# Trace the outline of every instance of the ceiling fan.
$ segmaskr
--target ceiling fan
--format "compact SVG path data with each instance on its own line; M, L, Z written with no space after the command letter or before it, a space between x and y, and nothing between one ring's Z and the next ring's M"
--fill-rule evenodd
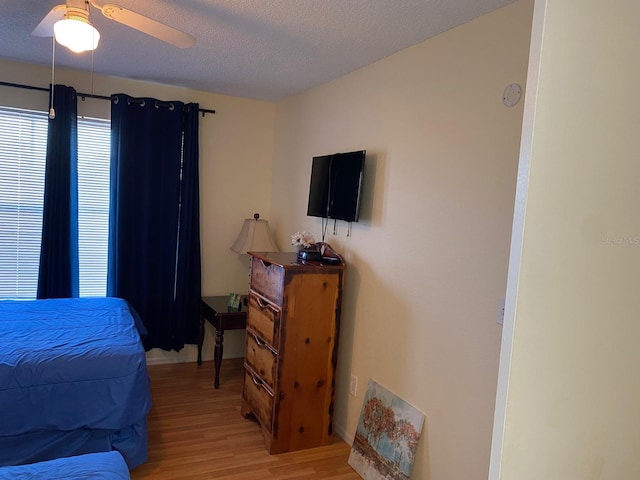
M58 42L77 52L96 49L100 35L90 21L90 15L89 4L110 19L154 37L180 48L189 48L195 44L195 38L189 34L132 11L113 4L98 5L95 0L67 0L65 4L54 6L33 31L31 35L44 37L55 36ZM85 30L88 36L89 46L74 48L61 41L62 35L60 25L65 24L63 21ZM81 35L75 31L70 36L75 39Z

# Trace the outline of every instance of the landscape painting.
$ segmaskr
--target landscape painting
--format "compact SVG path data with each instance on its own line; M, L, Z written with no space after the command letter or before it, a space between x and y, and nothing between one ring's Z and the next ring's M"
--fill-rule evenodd
M408 480L410 475L424 421L424 414L378 384L370 379L367 389L355 437L348 461L349 465L365 480Z

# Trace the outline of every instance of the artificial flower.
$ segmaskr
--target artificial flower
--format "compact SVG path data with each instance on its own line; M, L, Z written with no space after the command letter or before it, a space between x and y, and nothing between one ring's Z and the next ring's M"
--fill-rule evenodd
M302 232L297 232L291 236L291 245L298 245L304 248L308 248L314 245L315 241L314 236L305 231Z

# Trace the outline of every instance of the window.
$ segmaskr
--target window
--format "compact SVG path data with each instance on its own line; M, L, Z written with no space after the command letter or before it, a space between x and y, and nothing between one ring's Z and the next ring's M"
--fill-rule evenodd
M36 296L42 222L44 179L47 132L47 117L44 113L6 109L0 109L0 298L28 299Z
M110 122L105 120L78 118L78 153L79 257L79 277L80 296L106 296L108 242L110 158Z
M47 117L44 113L18 109L0 108L0 298L23 299L36 298L41 236L47 132ZM109 192L110 121L78 117L79 252L80 272L80 296L104 296L106 292Z

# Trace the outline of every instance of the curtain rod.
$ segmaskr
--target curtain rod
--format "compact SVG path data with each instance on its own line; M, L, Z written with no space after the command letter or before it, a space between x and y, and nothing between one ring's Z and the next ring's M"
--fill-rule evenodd
M7 82L0 81L0 86L4 86L24 89L41 91L45 92L49 92L49 88L31 86L27 85ZM86 98L92 98L104 100L111 100L111 97L107 96L99 95L84 93L77 92L77 96L82 98L83 100ZM199 111L203 118L207 113L214 114L217 112L215 110L200 108L199 107Z

